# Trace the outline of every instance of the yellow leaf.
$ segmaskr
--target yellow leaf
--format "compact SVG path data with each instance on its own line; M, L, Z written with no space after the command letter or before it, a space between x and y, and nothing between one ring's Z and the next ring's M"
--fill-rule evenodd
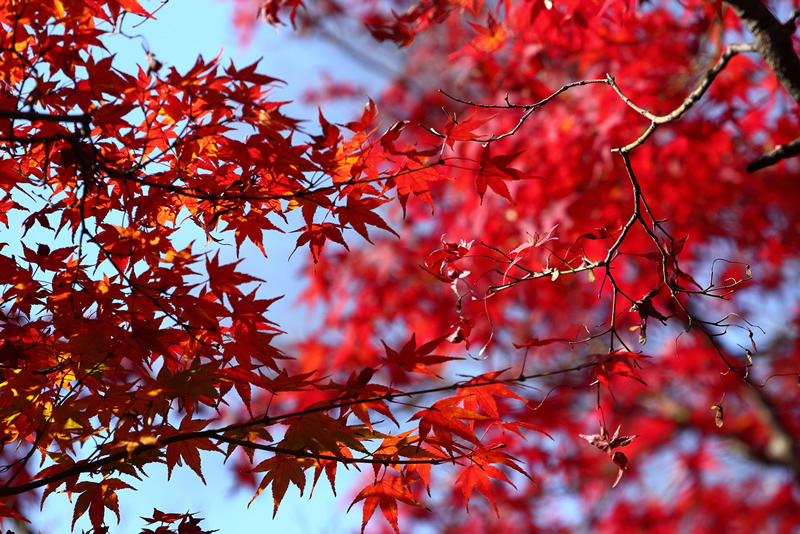
M61 0L54 0L54 6L57 16L59 19L63 18L65 14L65 10L63 4Z
M66 431L71 431L69 432L81 430L83 426L75 420L71 418L67 420L68 421L64 424L63 429Z

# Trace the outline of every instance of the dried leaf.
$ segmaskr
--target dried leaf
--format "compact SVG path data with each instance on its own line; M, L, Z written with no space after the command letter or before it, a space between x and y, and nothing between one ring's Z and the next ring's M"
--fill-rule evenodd
M159 61L155 59L155 54L149 50L146 55L147 65L146 74L149 75L152 73L157 73L162 68L163 64Z
M715 417L715 423L718 428L721 428L723 425L723 409L721 405L715 405L711 407L712 410L716 410Z
M753 347L753 350L757 353L758 351L756 343L754 339L754 334L752 330L748 329L748 332L749 338Z

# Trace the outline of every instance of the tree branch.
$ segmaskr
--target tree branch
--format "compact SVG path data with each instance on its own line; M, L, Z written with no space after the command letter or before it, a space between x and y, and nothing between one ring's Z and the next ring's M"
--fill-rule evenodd
M797 480L800 480L800 456L798 456L798 445L796 440L789 431L783 421L776 406L769 398L764 390L759 388L753 388L746 390L758 413L761 420L769 430L769 439L761 451L749 450L750 454L757 459L765 462L779 465L789 469Z
M748 164L746 168L747 172L752 173L764 168L771 166L784 159L795 156L800 155L800 137L785 145L778 145L772 150L766 153L759 158Z
M87 126L91 123L91 115L87 114L75 115L66 114L60 115L47 114L30 111L29 112L14 110L0 110L0 119L11 119L32 121L61 122L78 123Z
M336 461L347 464L363 463L380 465L389 464L436 464L449 462L469 455L452 456L444 458L432 458L424 460L358 459L348 459L322 453L314 453L304 450L285 449L281 447L244 441L221 435L221 433L256 426L269 426L288 418L383 400L393 400L397 398L417 396L422 394L498 384L522 383L530 379L552 376L585 369L594 366L597 362L591 361L574 367L496 380L486 380L482 382L459 382L439 387L408 392L399 392L321 406L273 417L263 417L245 423L235 424L220 428L178 434L158 439L157 443L152 445L142 444L130 452L126 450L108 454L91 461L85 460L78 462L60 472L19 485L0 487L0 498L21 494L84 473L96 472L104 467L144 453L161 449L171 444L196 439L208 438L254 449L264 450L280 454L288 454L296 456ZM493 445L492 449L501 448Z
M745 24L753 35L756 50L764 60L780 82L796 102L800 105L800 60L792 45L791 35L795 28L794 21L798 14L795 10L791 19L786 25L780 23L761 0L724 0Z
M634 104L620 89L611 75L607 74L608 83L629 107L646 118L652 121L647 130L635 141L622 148L612 150L612 152L628 153L642 144L652 135L658 126L664 124L681 119L705 94L719 73L723 71L734 56L740 53L758 51L753 43L731 44L722 54L716 64L703 77L696 88L688 95L680 106L666 115L658 116Z

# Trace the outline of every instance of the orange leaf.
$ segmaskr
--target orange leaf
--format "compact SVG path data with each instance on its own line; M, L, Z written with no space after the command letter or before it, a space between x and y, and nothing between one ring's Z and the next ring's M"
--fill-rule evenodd
M382 512L394 530L396 534L400 533L398 526L398 512L397 501L428 510L429 509L416 500L406 486L409 482L405 477L386 477L364 488L356 497L348 510L357 502L364 500L362 527L362 534L368 522L373 515L376 507L380 506Z
M305 471L314 461L310 459L300 459L287 456L283 454L276 454L275 456L264 461L254 468L252 472L266 472L255 494L248 505L271 483L273 487L274 510L273 518L277 512L290 482L297 486L302 497L305 485Z

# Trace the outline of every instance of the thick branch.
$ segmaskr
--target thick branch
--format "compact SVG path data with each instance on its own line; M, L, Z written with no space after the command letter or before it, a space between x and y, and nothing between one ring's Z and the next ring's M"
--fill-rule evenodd
M780 82L796 102L800 105L800 60L792 45L791 34L794 27L793 20L786 26L780 23L761 0L725 0L753 34L756 49Z
M784 159L795 156L800 155L800 137L785 145L779 145L756 160L748 164L746 168L747 172L752 173L764 168L771 166Z
M753 456L763 461L783 466L791 470L796 480L800 481L800 459L797 441L787 429L776 407L768 397L763 389L753 388L747 390L762 421L769 430L769 438L762 451L750 451Z

